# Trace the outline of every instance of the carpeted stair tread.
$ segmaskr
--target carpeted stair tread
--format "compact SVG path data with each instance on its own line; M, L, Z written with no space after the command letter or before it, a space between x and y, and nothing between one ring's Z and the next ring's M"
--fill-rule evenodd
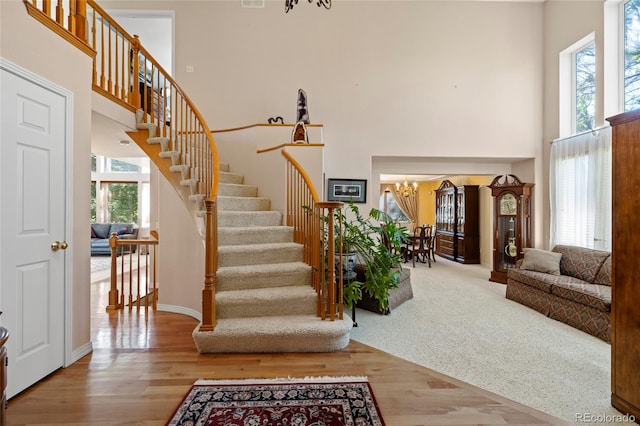
M219 195L217 199L218 201L218 211L270 211L271 205L271 200L267 198L255 197L243 197Z
M218 196L241 197L257 197L258 193L258 187L253 185L226 183L225 183L220 182Z
M218 227L226 227L275 226L282 225L282 213L275 211L219 211L218 212Z
M302 260L303 252L303 245L290 242L288 243L274 243L224 246L220 246L218 250L219 267L261 264L273 264L298 261Z
M290 286L309 285L311 281L311 267L303 262L289 262L291 263L265 264L223 267L219 268L217 274L217 285L218 291L225 291L249 289Z
M216 308L217 318L233 318L267 316L310 315L315 315L317 308L317 299L315 291L308 285L291 286L244 290L220 291L216 292Z
M218 320L215 330L207 332L199 332L199 325L192 334L199 353L241 353L314 352L334 352L345 348L349 342L349 334L353 324L351 319L345 314L343 320L324 320L314 315L295 315L284 317L257 317L222 319Z
M221 171L220 174L220 183L239 184L243 184L244 180L244 176L239 174L229 172L225 172Z
M251 227L219 227L218 232L218 240L219 246L233 245L252 244L287 242L291 242L293 238L293 227L283 226L255 226Z

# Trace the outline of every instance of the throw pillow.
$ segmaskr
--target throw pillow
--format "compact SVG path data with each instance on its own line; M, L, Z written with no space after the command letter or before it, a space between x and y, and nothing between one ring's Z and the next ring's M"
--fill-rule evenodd
M105 239L110 237L109 232L111 227L110 223L102 224L95 223L91 225L97 237L98 238L100 238Z
M560 260L563 254L540 249L528 248L524 248L524 258L520 268L522 269L536 271L556 275L560 275Z
M97 236L92 226L91 228L91 238L97 238Z
M128 228L124 227L122 228L121 228L117 231L117 235L119 236L124 234L129 233L129 232Z

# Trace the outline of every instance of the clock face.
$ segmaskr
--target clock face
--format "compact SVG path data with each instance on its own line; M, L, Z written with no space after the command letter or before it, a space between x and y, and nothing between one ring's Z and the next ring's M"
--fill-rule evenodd
M510 193L507 193L500 198L499 206L500 214L503 215L515 215L517 210L517 201L514 195Z

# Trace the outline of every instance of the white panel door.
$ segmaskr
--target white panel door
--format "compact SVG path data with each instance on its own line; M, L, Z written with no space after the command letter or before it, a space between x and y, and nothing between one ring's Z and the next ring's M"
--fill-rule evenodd
M1 90L0 171L0 308L3 312L0 322L10 333L7 348L9 361L7 391L7 396L11 397L64 365L64 354L65 226L65 153L66 100L63 96L4 69L0 77Z

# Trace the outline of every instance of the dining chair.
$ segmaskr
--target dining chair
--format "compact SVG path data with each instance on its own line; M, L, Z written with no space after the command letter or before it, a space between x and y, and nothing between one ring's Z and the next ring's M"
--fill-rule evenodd
M430 235L428 247L428 256L430 255L433 260L433 262L436 262L435 253L436 228L436 224L434 224L430 226Z
M415 227L414 230L413 235L408 238L405 245L404 256L405 261L406 263L411 256L413 267L415 267L416 258L420 262L429 264L431 268L431 259L428 255L428 246L430 237L426 236L431 234L431 227ZM422 261L420 258L422 255Z

